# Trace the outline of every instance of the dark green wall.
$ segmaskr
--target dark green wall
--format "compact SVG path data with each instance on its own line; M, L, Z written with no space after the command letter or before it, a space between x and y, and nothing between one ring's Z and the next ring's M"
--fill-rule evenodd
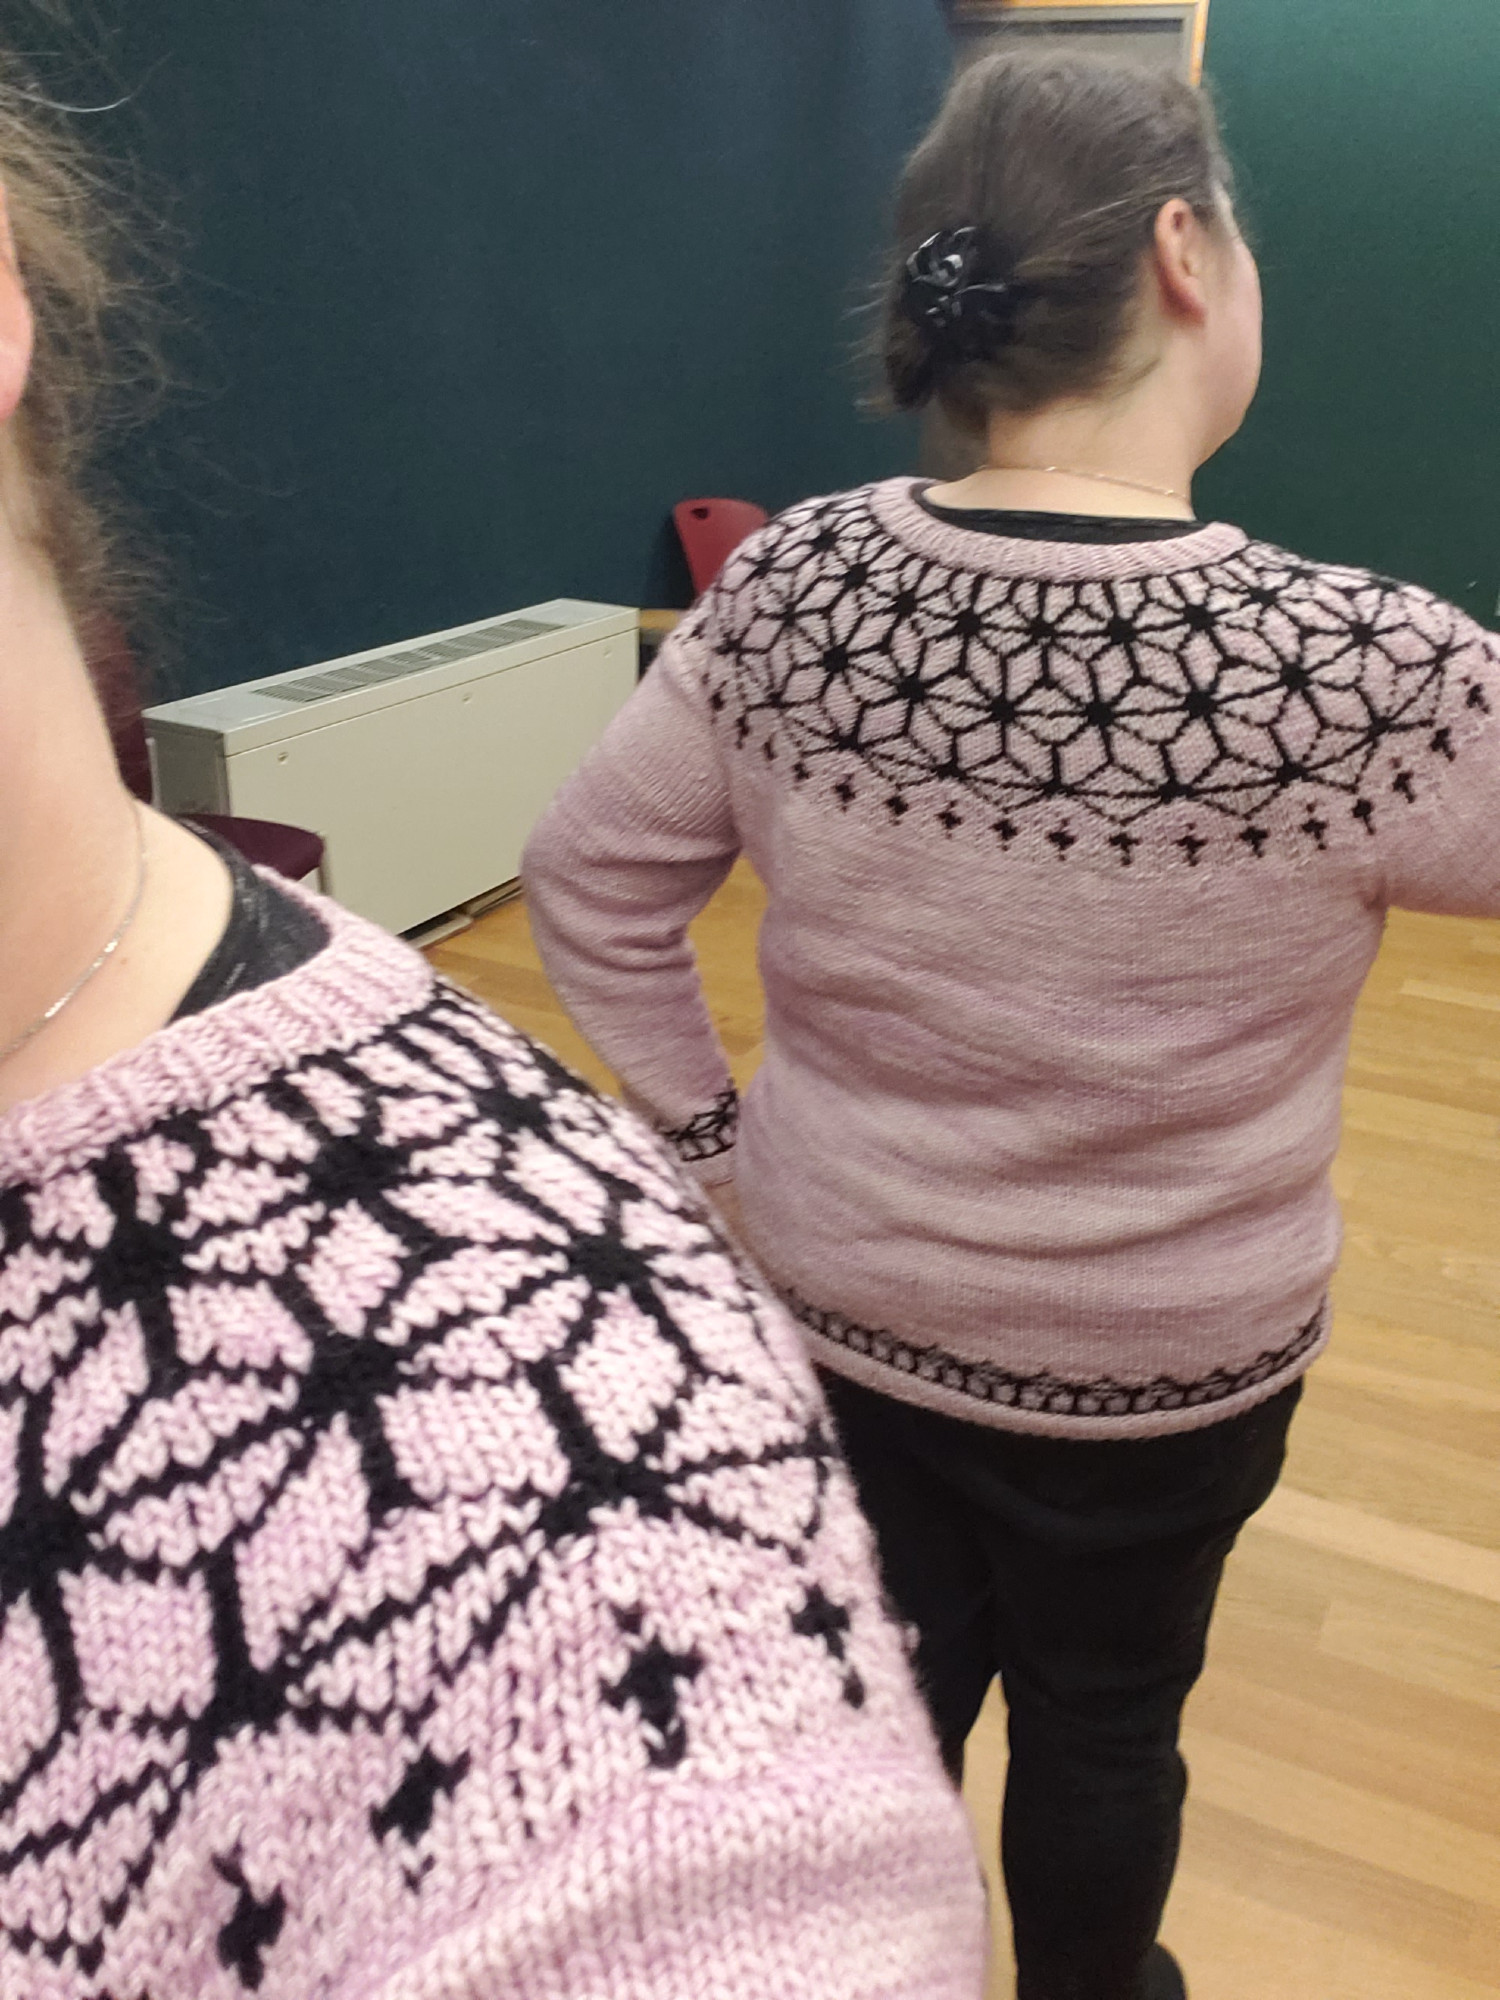
M1500 0L1212 0L1208 57L1262 262L1267 298L1268 364L1261 398L1244 433L1203 480L1200 503L1316 557L1357 562L1421 581L1493 623L1500 586Z
M181 687L217 685L560 594L661 603L677 584L661 524L674 500L698 492L741 494L771 505L899 468L911 454L908 434L857 416L851 309L870 281L894 169L941 97L950 51L932 0L185 0L115 0L112 61L138 98L117 128L174 196L184 250L184 393L131 464L131 479L175 553Z
M742 493L771 505L904 466L911 435L857 416L851 309L870 274L895 166L942 94L950 50L933 0L95 0L114 67L137 101L108 125L167 189L181 237L181 393L147 440L132 443L129 476L176 560L168 631L180 663L167 691L259 674L566 592L637 602L671 602L683 585L663 523L672 501L694 491ZM1204 506L1308 552L1413 576L1493 620L1500 586L1500 0L1212 0L1209 58L1262 258L1269 310L1267 379L1249 426L1203 481Z

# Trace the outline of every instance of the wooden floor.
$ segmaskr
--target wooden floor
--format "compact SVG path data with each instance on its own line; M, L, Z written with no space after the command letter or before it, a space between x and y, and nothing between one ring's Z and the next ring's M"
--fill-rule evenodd
M1349 1223L1333 1351L1314 1369L1283 1484L1232 1560L1205 1677L1188 1713L1192 1787L1183 1860L1164 1933L1186 1963L1194 2000L1474 2000L1500 1995L1500 926L1398 917L1360 1013L1349 1080L1346 1139L1336 1178ZM610 1081L570 1028L543 976L518 902L431 953L439 965L598 1082ZM741 1083L758 1060L761 1014L753 961L760 888L741 868L699 922L696 935L710 998ZM1003 1716L995 1702L975 1732L968 1791L976 1825L992 1868L1003 1765ZM990 1992L1012 1992L1003 1934Z

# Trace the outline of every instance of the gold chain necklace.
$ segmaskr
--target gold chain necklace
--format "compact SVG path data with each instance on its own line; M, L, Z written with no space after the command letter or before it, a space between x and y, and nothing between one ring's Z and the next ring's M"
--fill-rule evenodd
M1142 492L1190 504L1190 493L1176 489L1172 489L1102 473L1055 465L990 465L983 466L983 471L1006 472L1027 472L1067 476Z
M134 889L127 909L115 931L94 959L61 996L9 1043L0 1048L0 1064L4 1064L18 1053L71 1003L114 955L134 922L141 906L147 874L144 830L138 808L135 813L137 841L137 867Z

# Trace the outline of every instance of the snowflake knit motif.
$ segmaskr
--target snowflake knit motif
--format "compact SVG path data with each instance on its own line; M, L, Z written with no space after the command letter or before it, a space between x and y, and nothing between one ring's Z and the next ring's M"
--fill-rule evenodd
M755 753L838 804L1019 850L1130 867L1148 859L1189 866L1283 854L1299 861L1348 841L1366 842L1422 799L1425 768L1451 763L1492 706L1482 681L1463 665L1453 609L1423 591L1363 571L1318 567L1263 543L1170 573L1062 581L968 570L903 544L879 515L880 488L794 508L732 559L704 630L713 650L709 697L739 753Z
M255 1087L128 1131L97 1155L0 1189L0 1985L7 2000L162 2000L162 1995L361 1994L514 1892L583 1825L625 1815L645 1789L750 1779L811 1735L879 1730L910 1701L898 1637L883 1621L851 1492L792 1329L747 1282L646 1130L458 993L439 985L381 1032L268 1073ZM536 1946L537 1985L512 1970L506 1992L551 1992L557 1951Z

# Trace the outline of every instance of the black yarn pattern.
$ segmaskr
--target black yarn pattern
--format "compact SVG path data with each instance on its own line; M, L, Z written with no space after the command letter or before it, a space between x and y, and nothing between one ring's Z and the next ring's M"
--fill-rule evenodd
M858 1708L864 1688L843 1657L850 1607L830 1605L817 1582L826 1496L837 1454L812 1387L778 1360L763 1300L747 1285L725 1287L725 1252L648 1136L533 1045L440 984L431 1003L363 1047L306 1066L345 1095L336 1130L309 1101L303 1070L278 1075L254 1093L253 1110L285 1119L312 1142L241 1227L201 1230L192 1207L227 1157L200 1115L179 1115L116 1146L86 1172L111 1223L108 1243L78 1257L33 1187L0 1189L0 1273L36 1268L44 1307L72 1332L41 1351L0 1298L0 1454L15 1439L11 1499L0 1480L0 1646L28 1620L40 1631L53 1723L0 1765L0 1883L40 1869L32 1920L0 1920L0 1991L16 1993L25 1967L63 1967L77 2000L112 2000L109 1942L150 1881L186 1810L233 1744L290 1730L310 1739L397 1731L410 1747L403 1780L369 1816L368 1839L399 1852L413 1892L434 1863L427 1839L438 1807L471 1781L471 1755L448 1756L429 1736L442 1701L471 1663L498 1647L560 1548L595 1537L620 1511L775 1555L791 1572L790 1633L832 1666L829 1699ZM211 1615L212 1690L163 1714L98 1707L86 1687L68 1593L81 1578L202 1589ZM269 1663L255 1658L239 1568L276 1511L338 1438L353 1440L366 1497L363 1526L337 1579L296 1608ZM567 1473L561 1483L488 1488L504 1506L415 1490L392 1433L395 1412L409 1440L425 1399L481 1394L502 1377L536 1400ZM463 1241L422 1219L422 1194L468 1183L539 1226L517 1228L507 1317L540 1308L563 1315L566 1331L542 1352L507 1355L504 1335L471 1331L488 1306L419 1307L421 1286L449 1268L461 1290ZM680 1370L679 1385L627 1447L590 1417L577 1374L608 1310L623 1297L645 1318ZM681 1700L704 1661L667 1647L646 1604L617 1612L631 1664L596 1700L638 1722L645 1765L671 1770L693 1754ZM173 1310L171 1286L196 1282L227 1296L269 1287L306 1349L268 1366L198 1355ZM309 1286L321 1245L353 1213L398 1243L400 1271L364 1330L340 1333ZM217 1956L247 1990L259 1988L286 1932L297 1884L252 1882L233 1842L211 1861L227 1892ZM146 1374L71 1455L50 1443L65 1403L115 1392L84 1388L124 1316L139 1317ZM758 1451L717 1444L697 1404L728 1395L777 1412ZM801 1517L766 1525L734 1469L803 1466ZM127 1741L129 1773L102 1793L67 1779L83 1743ZM410 1591L399 1544L418 1516L453 1543ZM192 1399L196 1385L239 1394L242 1405L200 1449ZM439 1099L447 1111L441 1139L395 1139L404 1108ZM694 1338L695 1312L727 1301L742 1344ZM547 1191L554 1169L582 1182L596 1206L591 1224ZM141 1138L179 1149L175 1186L154 1189ZM361 1676L352 1663L400 1640L407 1672ZM252 1243L280 1229L290 1247L279 1275ZM159 1523L175 1507L194 1544L183 1553ZM161 1462L144 1471L138 1452L146 1433L166 1439ZM643 1236L648 1215L662 1217L658 1246ZM232 1510L213 1496L233 1476Z
M1120 866L1260 861L1275 853L1302 860L1351 842L1362 848L1433 792L1436 779L1491 712L1494 698L1448 607L1422 591L1364 572L1317 567L1262 543L1198 567L1136 578L1059 582L956 568L899 542L861 491L792 510L729 565L709 628L708 698L732 745L845 811L857 806L890 825L919 825L1005 849Z
M814 1306L792 1294L782 1294L794 1316L815 1336L904 1376L979 1403L1035 1415L1116 1419L1209 1407L1286 1375L1318 1346L1327 1324L1325 1307L1281 1347L1265 1351L1239 1370L1216 1369L1191 1381L1163 1375L1133 1385L1107 1376L1071 1381L1048 1370L1031 1372L1008 1370L995 1363L966 1361L936 1346L912 1342L886 1331L867 1327L842 1314ZM893 1379L892 1393L901 1393Z
M732 1086L717 1097L709 1108L698 1114L684 1126L663 1131L662 1136L686 1164L700 1163L727 1153L735 1144L739 1123L740 1101L737 1089Z

